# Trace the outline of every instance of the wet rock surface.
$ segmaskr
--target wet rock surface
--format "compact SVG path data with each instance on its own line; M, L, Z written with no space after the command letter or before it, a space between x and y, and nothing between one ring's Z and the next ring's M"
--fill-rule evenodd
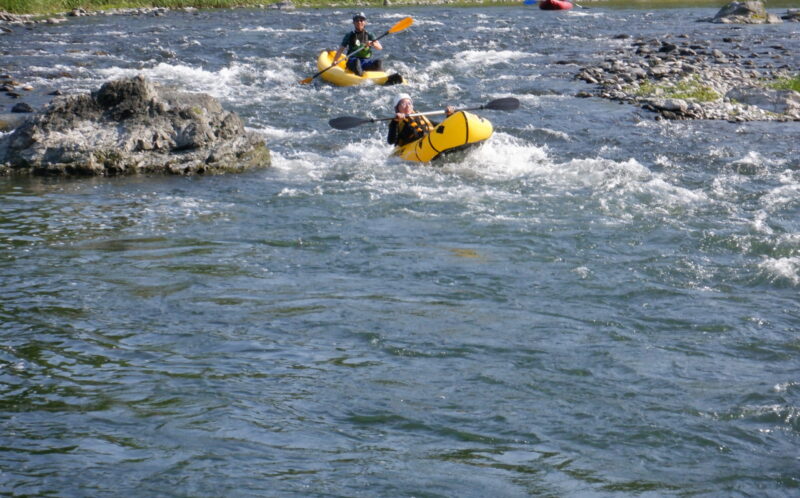
M792 22L800 22L800 9L788 9L786 13L781 16L781 20Z
M245 129L241 119L234 113L225 111L216 99L204 94L193 94L154 85L142 76L108 82L90 94L57 96L43 112L31 114L9 134L0 137L0 174L73 175L99 175L103 176L144 173L183 174L234 172L270 165L270 155L262 137Z
M772 120L779 121L800 121L800 92L779 88L778 83L797 78L797 56L779 44L764 45L744 32L740 36L723 38L721 46L713 46L708 40L692 39L687 35L678 35L670 39L625 38L625 44L606 56L602 63L580 69L576 78L591 84L592 89L579 95L585 97L594 96L638 105L667 119L714 119L734 121Z
M766 24L781 23L782 19L778 16L767 12L763 3L758 0L748 0L741 2L735 1L723 6L720 10L710 21L715 23L734 24Z

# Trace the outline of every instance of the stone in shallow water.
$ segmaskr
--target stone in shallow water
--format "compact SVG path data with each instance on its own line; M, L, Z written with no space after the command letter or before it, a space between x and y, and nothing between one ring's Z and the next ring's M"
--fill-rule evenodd
M794 115L800 116L800 93L790 90L782 90L754 87L736 87L727 92L725 96L728 100L754 106L774 113Z
M762 2L758 0L747 0L743 2L734 1L722 7L718 13L710 21L716 23L737 24L767 24L780 23L783 21L777 16L767 12Z
M241 171L270 164L270 155L263 138L252 132L245 131L242 121L235 113L225 111L216 99L204 94L195 94L156 86L141 76L106 82L100 89L90 94L56 97L44 112L36 114L21 125L12 133L0 139L0 174L91 175L109 175L147 173L185 174Z

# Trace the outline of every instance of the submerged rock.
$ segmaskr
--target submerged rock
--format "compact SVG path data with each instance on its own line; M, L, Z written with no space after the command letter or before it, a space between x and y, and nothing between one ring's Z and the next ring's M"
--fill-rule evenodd
M9 132L13 130L23 124L30 114L22 113L0 113L0 132Z
M781 18L773 14L767 13L764 4L759 0L747 0L743 2L734 1L721 8L719 12L710 21L716 23L737 24L765 24L782 23Z
M12 113L30 113L34 112L34 110L29 104L22 102L24 103L19 103L13 106L11 110Z
M35 114L10 134L0 138L0 174L81 175L112 175L146 173L181 174L235 172L270 165L270 155L263 138L252 132L245 131L242 121L235 113L225 111L217 100L206 94L194 94L156 86L141 76L108 82L90 94L56 97L44 112Z
M780 17L781 19L792 22L800 22L800 9L788 9L786 13Z
M725 96L728 100L742 103L748 105L757 107L776 114L786 114L800 117L800 93L792 90L781 90L749 86L743 87L736 87L727 92Z

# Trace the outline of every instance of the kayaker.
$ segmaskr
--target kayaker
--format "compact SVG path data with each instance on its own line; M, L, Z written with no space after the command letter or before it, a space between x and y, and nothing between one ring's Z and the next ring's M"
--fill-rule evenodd
M354 15L352 19L354 27L354 30L345 35L333 59L335 62L340 60L342 53L349 54L357 50L361 46L361 50L357 52L347 60L346 67L358 76L362 76L364 71L372 70L377 71L382 70L382 61L372 57L372 49L382 50L382 45L371 32L366 31L366 16L362 11Z
M395 118L390 122L387 140L390 145L402 146L421 138L434 129L439 124L429 120L426 116L408 116L416 113L413 107L413 101L408 94L400 94L393 100L393 107L395 114ZM446 106L444 115L449 116L455 112L454 106Z

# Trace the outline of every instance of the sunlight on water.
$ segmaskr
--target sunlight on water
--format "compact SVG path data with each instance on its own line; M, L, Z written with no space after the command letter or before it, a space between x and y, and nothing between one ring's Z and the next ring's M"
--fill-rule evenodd
M457 71L472 70L477 63L484 67L503 62L527 58L531 55L525 52L509 51L476 51L471 50L454 54L452 58L446 61L434 62L429 66L431 71L441 70L446 68L448 72Z
M800 206L800 179L794 178L792 182L775 188L764 195L761 201L765 208L771 211L775 211ZM797 172L792 172L792 176L796 176Z
M796 452L800 406L797 361L798 290L800 282L800 165L797 156L797 124L659 120L638 105L575 96L591 86L574 78L580 67L612 59L635 38L666 41L683 35L728 51L736 38L748 62L795 67L800 41L795 25L731 26L695 22L713 7L674 10L610 9L592 2L590 8L547 14L534 6L365 8L374 34L411 15L413 27L385 38L384 66L405 76L404 86L335 87L321 80L298 84L315 73L318 51L335 47L351 27L352 5L333 9L213 9L153 16L75 17L62 24L15 27L2 35L4 68L43 96L56 88L67 94L95 91L109 79L140 74L159 84L210 94L265 140L271 150L272 167L235 175L58 179L9 177L0 181L0 279L3 283L0 324L1 495L158 495L347 496L594 496L790 495L798 486ZM479 145L425 165L393 158L385 120L336 131L328 122L337 116L389 119L398 93L411 93L418 111L480 106L496 98L516 97L522 106L514 111L474 110L494 124L494 135Z
M250 32L259 33L273 34L283 36L287 34L306 33L314 33L315 31L310 28L300 28L284 29L269 27L258 26L256 27L245 27L240 30L246 33Z
M794 285L800 284L800 257L790 257L792 258L766 259L758 265L771 276L771 280L780 281L782 280L787 281Z

